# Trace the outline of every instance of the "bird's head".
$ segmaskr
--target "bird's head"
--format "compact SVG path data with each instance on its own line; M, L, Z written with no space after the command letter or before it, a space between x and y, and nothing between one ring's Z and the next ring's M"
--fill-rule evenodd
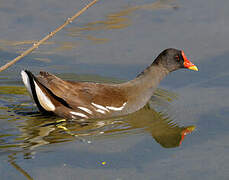
M169 48L160 53L159 55L153 63L154 64L158 64L156 65L162 66L167 69L171 72L177 70L181 68L186 68L191 70L198 71L198 69L193 63L189 61L183 51L171 48Z

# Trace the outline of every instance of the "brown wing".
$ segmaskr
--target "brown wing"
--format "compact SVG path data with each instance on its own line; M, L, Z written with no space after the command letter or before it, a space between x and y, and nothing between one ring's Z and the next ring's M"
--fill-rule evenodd
M41 72L39 76L37 78L41 84L45 86L47 88L54 94L65 101L73 108L77 108L77 106L87 106L91 105L92 102L103 106L110 106L119 107L123 105L126 101L127 100L124 91L118 86L114 84L104 84L84 82L77 82L65 81L49 73L45 72Z

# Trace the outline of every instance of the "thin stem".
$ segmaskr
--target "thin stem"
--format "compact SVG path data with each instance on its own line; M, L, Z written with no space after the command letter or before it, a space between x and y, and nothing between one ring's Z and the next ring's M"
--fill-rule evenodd
M22 53L14 59L11 61L7 63L1 67L0 68L0 72L4 71L5 70L11 66L24 57L29 54L35 49L37 48L46 41L52 37L58 32L64 28L67 25L72 22L84 12L90 7L95 4L98 0L95 0L93 1L87 5L82 9L75 14L71 17L67 19L64 23L53 31L51 32L42 39L36 43L32 44L34 45Z
M10 155L8 156L9 158L9 163L18 171L23 175L27 178L26 179L30 180L34 180L28 173L17 164L16 164L14 155Z

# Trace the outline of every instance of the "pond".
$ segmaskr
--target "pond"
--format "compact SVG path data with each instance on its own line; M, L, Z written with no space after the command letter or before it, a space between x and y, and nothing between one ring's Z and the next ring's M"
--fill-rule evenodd
M168 179L172 180L189 179L205 179L212 180L229 178L229 130L229 83L228 62L229 48L229 1L225 0L216 1L212 0L193 1L169 0L133 0L99 1L75 21L58 33L54 37L17 63L5 71L0 73L0 171L1 179L43 179L94 179L114 180L141 179ZM161 51L170 47L182 49L191 61L198 66L199 71L180 70L172 73L161 82L157 90L145 107L134 113L126 116L107 119L95 119L83 124L57 117L41 115L23 85L20 75L21 70L28 69L36 74L40 71L47 71L67 80L120 83L132 79L151 63ZM0 65L4 64L18 55L61 24L69 17L86 5L89 1L79 1L69 0L65 1L55 0L19 1L9 0L0 3Z

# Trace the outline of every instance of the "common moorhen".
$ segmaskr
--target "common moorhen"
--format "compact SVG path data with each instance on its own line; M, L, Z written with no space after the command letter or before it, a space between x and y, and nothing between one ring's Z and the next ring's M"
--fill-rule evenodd
M111 84L88 82L78 82L66 81L46 72L40 72L40 76L34 76L31 72L26 70L21 72L23 81L31 96L37 105L38 109L43 113L48 113L55 114L62 117L70 119L108 118L109 117L125 115L137 111L145 105L153 94L160 81L171 72L183 68L187 68L193 70L198 71L197 67L188 60L183 51L171 48L163 51L159 55L149 67L148 67L134 79L120 84Z

